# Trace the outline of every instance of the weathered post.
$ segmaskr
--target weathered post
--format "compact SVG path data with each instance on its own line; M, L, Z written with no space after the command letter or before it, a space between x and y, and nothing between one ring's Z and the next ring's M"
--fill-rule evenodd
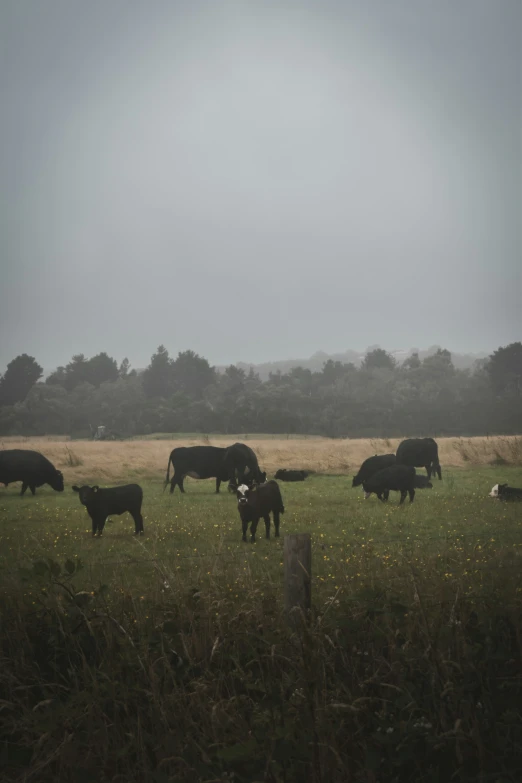
M298 625L302 616L307 618L311 605L311 538L309 533L284 535L284 554L285 608L289 621Z

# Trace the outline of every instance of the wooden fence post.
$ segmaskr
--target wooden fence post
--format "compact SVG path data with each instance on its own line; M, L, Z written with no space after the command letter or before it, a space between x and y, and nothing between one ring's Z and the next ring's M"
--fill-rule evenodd
M311 538L309 533L284 535L284 552L285 610L290 621L299 624L299 617L304 615L306 618L311 607Z

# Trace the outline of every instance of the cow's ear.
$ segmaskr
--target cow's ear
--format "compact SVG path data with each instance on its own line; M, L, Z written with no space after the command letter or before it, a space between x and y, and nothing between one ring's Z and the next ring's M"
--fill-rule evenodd
M80 491L78 486L74 485L72 488L73 492L78 493L80 492L78 491Z
M100 486L96 485L91 488L93 492L98 492L99 488L99 487Z

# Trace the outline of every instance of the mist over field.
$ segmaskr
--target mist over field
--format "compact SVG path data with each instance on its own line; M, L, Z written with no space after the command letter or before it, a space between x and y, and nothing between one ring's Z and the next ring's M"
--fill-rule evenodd
M74 3L63 0L2 3L0 10L2 123L0 128L1 210L0 372L14 355L29 353L50 371L76 353L127 356L134 367L145 367L160 342L174 352L192 349L215 365L268 362L380 345L387 350L437 344L457 353L487 352L520 338L521 262L521 145L522 131L521 7L518 0L413 3L409 0L362 2L194 2L117 0Z

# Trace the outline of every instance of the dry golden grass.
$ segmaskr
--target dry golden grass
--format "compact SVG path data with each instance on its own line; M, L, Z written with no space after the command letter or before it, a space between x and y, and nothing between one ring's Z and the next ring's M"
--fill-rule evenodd
M298 468L332 474L349 474L355 472L366 458L373 455L395 452L401 439L355 439L335 440L318 437L272 438L254 437L246 439L238 435L180 439L140 440L113 442L71 441L63 437L3 438L0 442L0 449L13 448L35 449L42 452L62 471L68 484L88 477L107 484L122 478L145 476L164 480L170 450L179 446L208 445L224 446L237 441L244 441L256 451L261 467L271 475L279 468ZM501 437L437 438L441 466L461 467L476 465L522 465L522 436L499 436Z

